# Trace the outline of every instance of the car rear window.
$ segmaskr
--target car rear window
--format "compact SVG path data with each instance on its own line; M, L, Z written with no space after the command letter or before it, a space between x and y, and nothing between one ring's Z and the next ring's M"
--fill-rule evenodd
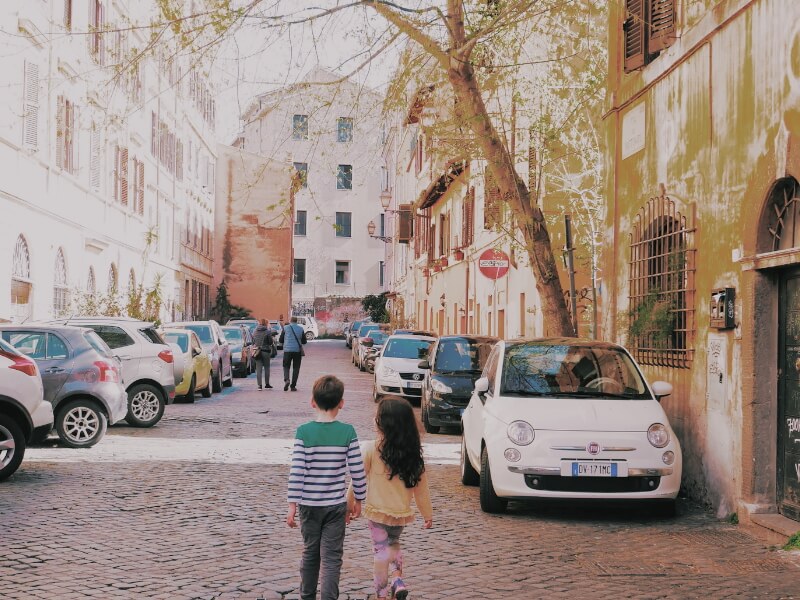
M494 342L479 342L461 338L451 338L440 341L436 352L434 368L438 372L478 372L482 371L494 345Z
M84 334L85 340L89 343L91 347L104 357L111 358L113 355L108 346L99 336L95 331L88 331Z
M385 333L378 331L374 331L369 333L369 337L374 341L374 345L383 345L386 341L389 336Z
M170 343L174 343L178 345L183 353L187 352L189 343L188 339L188 335L183 333L174 333L166 332L164 336L165 340Z
M151 342L155 344L165 344L165 341L154 327L148 327L139 330L142 335Z
M99 336L111 349L115 349L132 345L134 344L134 340L120 327L108 325L90 324L81 324L81 326L89 328L95 331Z
M421 359L426 356L432 342L428 340L422 340L402 338L389 339L384 348L383 357L411 359Z
M199 325L194 324L190 325L184 325L185 328L195 332L202 343L213 343L213 337L211 327L207 325Z
M234 329L223 328L223 332L226 339L230 342L243 343L243 338L242 331L238 327Z

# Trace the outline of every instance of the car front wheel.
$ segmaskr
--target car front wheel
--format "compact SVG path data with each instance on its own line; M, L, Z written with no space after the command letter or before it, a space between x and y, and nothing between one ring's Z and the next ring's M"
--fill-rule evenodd
M225 380L222 384L226 387L232 387L233 385L233 368L231 363L229 363L229 379Z
M306 332L306 337L307 341L311 341L315 339L315 337L314 333L309 331L310 332Z
M189 403L194 403L195 399L196 385L196 374L193 374L191 380L189 389L184 397L185 400Z
M212 387L214 393L220 393L222 390L222 369L221 364L216 376L213 379L213 383Z
M162 417L165 409L165 402L162 395L157 388L149 384L140 384L132 386L128 393L128 413L125 420L131 425L137 427L151 427L158 423Z
M430 423L429 411L426 407L425 402L422 402L422 420L424 429L427 433L434 434L438 434L440 431L440 426L435 426Z
M462 484L468 486L475 486L479 485L480 479L479 473L474 469L468 456L464 437L462 434L460 461L460 471Z
M14 419L4 414L0 414L0 482L13 474L19 467L23 459L26 448L26 440L22 430Z
M492 482L487 448L484 446L481 456L481 466L479 486L480 486L480 505L482 510L487 513L496 514L506 512L508 502L506 499L498 497L494 489Z
M80 399L69 402L58 411L55 424L59 437L64 444L73 448L87 448L95 445L101 440L107 429L107 416L92 402Z
M208 377L208 381L206 387L201 390L201 394L203 398L210 398L212 394L213 376L213 372L211 372Z

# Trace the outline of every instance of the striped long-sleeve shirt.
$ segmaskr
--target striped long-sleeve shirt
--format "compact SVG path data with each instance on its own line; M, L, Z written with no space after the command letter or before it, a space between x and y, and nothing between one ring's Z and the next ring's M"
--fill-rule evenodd
M346 502L347 483L345 475L350 474L356 499L363 500L366 495L366 478L358 438L353 426L339 421L331 422L310 422L300 426L297 430L294 442L288 486L288 501L307 506L331 506Z

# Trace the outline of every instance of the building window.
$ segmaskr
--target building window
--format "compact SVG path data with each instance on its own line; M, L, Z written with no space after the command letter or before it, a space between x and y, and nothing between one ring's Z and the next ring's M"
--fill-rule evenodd
M63 249L59 249L56 257L53 284L53 316L59 317L67 313L69 305L66 263L65 258L63 253Z
M292 138L295 140L308 140L309 135L308 124L308 115L300 115L298 114L293 116L292 129Z
M302 284L306 284L306 259L294 259L293 278L293 283Z
M300 183L302 188L307 188L308 180L308 164L304 162L294 162L293 165L299 176Z
M294 227L294 236L303 236L307 235L307 211L303 210L298 210L296 213L296 217Z
M385 213L380 213L379 218L379 235L383 237L387 236L386 235L385 228Z
M23 117L23 146L35 151L38 147L38 135L39 123L38 119L39 107L39 68L37 64L25 61L24 66L24 86Z
M90 0L89 5L89 33L88 37L89 49L95 60L100 65L104 65L104 55L103 32L105 25L104 7L100 0Z
M693 240L695 229L687 224L687 219L675 210L674 202L666 196L651 199L641 210L630 237L629 338L635 357L643 364L682 368L687 368L692 360L694 327L694 296L695 250Z
M462 210L462 232L461 247L465 248L471 245L474 240L474 225L475 203L475 188L471 186L463 201Z
M352 190L352 165L338 165L337 172L337 189L342 190Z
M114 200L124 206L128 206L128 149L120 146L116 146L115 151L115 164L113 174L113 194Z
M96 293L96 280L94 268L90 266L88 271L86 287L86 292L90 295L94 296Z
M625 20L623 24L624 52L624 72L630 72L640 69L658 56L659 52L673 44L676 39L676 0L625 0Z
M349 285L350 281L350 261L336 261L335 266L335 283L340 284Z
M351 237L351 231L352 213L348 212L337 212L335 217L336 221L335 227L336 237Z
M26 240L21 234L17 239L12 260L11 297L12 310L14 319L18 321L22 321L29 317L31 313L32 303L32 287L29 249Z
M352 142L353 138L353 119L349 117L341 117L337 119L337 141L341 143Z
M385 262L380 260L379 265L379 285L380 287L384 287L385 283Z
M67 31L72 31L72 0L64 0L64 16L63 20L64 26Z
M502 206L500 189L488 165L484 172L484 228L489 230L494 229L502 223Z
M118 290L118 274L116 266L114 263L111 263L108 274L107 293L111 295L116 295Z
M139 215L144 215L144 197L145 185L144 162L134 158L133 161L133 176L131 180L132 190L132 201L135 212Z
M76 148L77 144L76 115L77 109L74 103L59 95L57 103L56 128L56 165L60 168L69 173L76 174L78 169Z

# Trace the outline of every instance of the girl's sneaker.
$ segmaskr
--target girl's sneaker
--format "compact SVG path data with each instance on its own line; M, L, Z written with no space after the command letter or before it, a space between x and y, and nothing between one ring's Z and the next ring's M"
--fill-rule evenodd
M391 589L391 598L394 598L396 600L405 600L408 596L408 591L403 583L402 579L398 578L394 580Z

